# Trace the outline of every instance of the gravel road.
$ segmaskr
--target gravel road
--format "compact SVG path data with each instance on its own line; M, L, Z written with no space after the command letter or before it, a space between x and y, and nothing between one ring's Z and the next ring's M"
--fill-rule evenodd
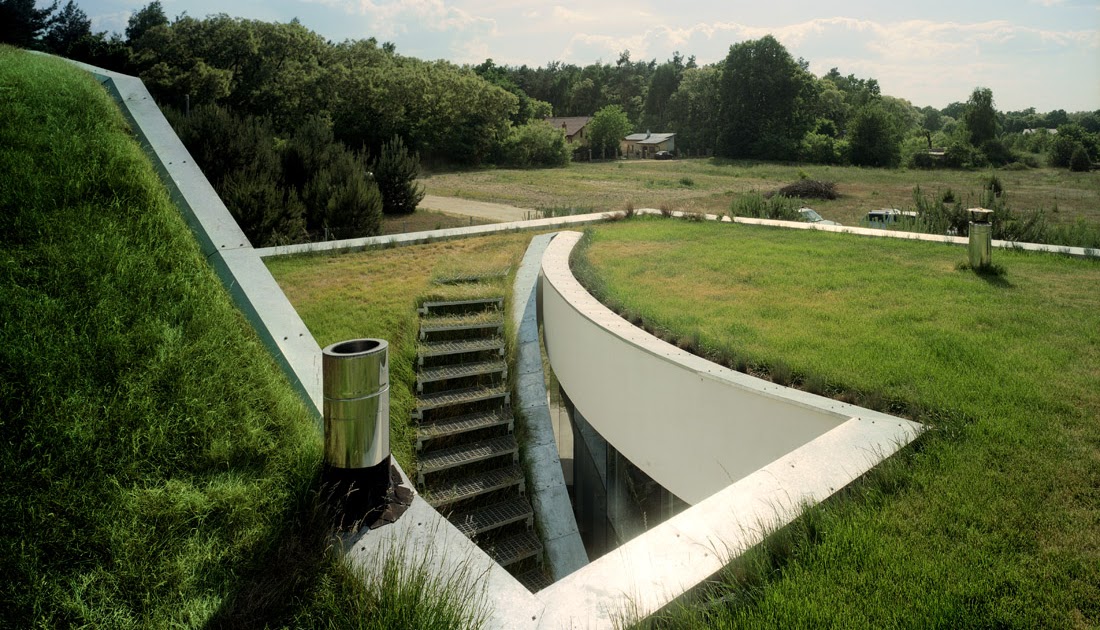
M418 209L428 209L448 213L475 217L492 221L503 222L534 218L534 210L502 204L476 201L453 197L426 195L418 205Z

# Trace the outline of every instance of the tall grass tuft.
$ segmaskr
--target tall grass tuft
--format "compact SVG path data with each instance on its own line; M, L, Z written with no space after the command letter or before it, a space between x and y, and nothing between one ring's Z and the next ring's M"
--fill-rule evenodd
M742 217L796 221L801 219L798 211L800 204L794 199L781 195L766 197L754 191L736 197L730 206L729 217Z

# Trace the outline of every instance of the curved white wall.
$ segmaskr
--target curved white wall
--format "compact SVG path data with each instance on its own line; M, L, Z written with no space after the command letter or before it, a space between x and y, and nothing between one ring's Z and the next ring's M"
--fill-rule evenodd
M668 490L692 505L855 417L913 424L907 421L757 379L700 358L664 342L627 322L597 301L574 278L568 266L569 255L581 234L563 231L550 243L542 262L540 297L547 354L556 376L574 404L598 432L622 454Z

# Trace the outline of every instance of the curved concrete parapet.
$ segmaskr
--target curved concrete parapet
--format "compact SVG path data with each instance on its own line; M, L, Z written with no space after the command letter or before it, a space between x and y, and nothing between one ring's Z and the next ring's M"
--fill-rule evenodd
M662 486L692 505L855 418L897 426L897 442L908 443L919 425L884 414L785 387L731 370L672 346L627 322L595 299L575 280L569 267L569 255L581 234L564 231L550 244L543 259L540 290L546 348L551 365L564 390L589 423L611 445ZM865 462L837 461L835 466L861 465Z

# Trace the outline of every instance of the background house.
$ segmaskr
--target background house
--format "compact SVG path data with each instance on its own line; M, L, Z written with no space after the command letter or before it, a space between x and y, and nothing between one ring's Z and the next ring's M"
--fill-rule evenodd
M572 144L585 144L586 134L585 128L592 118L588 116L578 116L576 117L550 117L545 119L548 123L557 128L562 128L568 142Z
M662 151L675 152L675 133L653 133L645 132L626 136L621 142L622 153L625 157L648 158L654 157L657 152Z

